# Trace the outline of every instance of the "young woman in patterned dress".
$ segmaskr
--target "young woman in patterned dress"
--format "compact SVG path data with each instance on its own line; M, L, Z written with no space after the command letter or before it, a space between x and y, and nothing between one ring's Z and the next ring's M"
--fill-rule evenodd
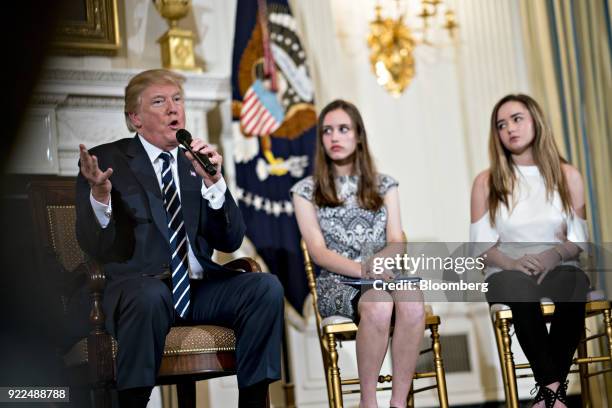
M377 173L369 151L365 128L360 113L354 105L340 99L327 105L319 115L314 175L299 181L292 189L295 211L301 233L313 260L322 269L317 281L318 305L323 318L334 315L342 315L358 321L357 346L357 360L361 391L360 407L377 407L376 392L377 380L388 345L390 324L394 315L394 333L391 346L393 371L393 386L390 406L405 407L424 329L424 310L421 292L402 293L368 290L363 294L355 287L338 282L362 277L362 260L386 247L388 243L403 241L397 181L389 176Z

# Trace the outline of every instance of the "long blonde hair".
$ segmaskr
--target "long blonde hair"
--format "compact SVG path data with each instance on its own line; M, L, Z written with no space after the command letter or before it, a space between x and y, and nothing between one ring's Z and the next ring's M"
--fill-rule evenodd
M342 205L342 201L338 197L336 193L335 178L333 171L332 160L327 154L323 145L323 125L325 117L329 112L340 109L350 117L357 140L357 145L353 157L353 174L360 175L357 195L359 204L363 208L375 211L381 208L384 202L378 191L378 180L375 166L369 150L366 133L362 118L358 110L352 103L339 99L333 101L323 108L319 115L318 121L314 171L313 177L314 181L314 197L316 205L334 207Z
M493 109L490 121L489 146L490 170L488 205L491 224L495 225L496 215L501 203L510 209L509 197L511 197L516 184L516 174L511 154L503 145L498 134L497 123L498 110L506 103L512 101L519 102L524 105L531 115L534 125L534 138L532 142L532 152L534 161L543 177L546 190L547 199L552 200L555 191L558 191L562 204L564 213L571 214L571 198L566 178L562 169L562 164L567 162L560 154L556 144L550 127L546 120L538 103L528 95L522 94L509 94L502 98Z

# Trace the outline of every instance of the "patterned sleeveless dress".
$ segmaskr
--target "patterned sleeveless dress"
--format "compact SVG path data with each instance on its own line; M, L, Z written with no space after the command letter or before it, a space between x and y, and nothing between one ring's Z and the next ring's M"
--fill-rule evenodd
M372 211L360 208L357 197L359 176L342 176L336 177L336 189L338 197L343 201L343 205L336 207L317 207L313 200L314 186L314 179L310 176L297 183L291 188L291 192L307 199L315 205L318 220L327 248L341 255L358 262L383 248L386 244L387 208L383 205L378 211ZM356 287L340 283L339 280L350 280L351 278L322 269L320 274L317 278L318 307L323 318L335 315L341 315L355 320L358 314L355 309L360 291ZM397 181L388 175L378 174L378 190L380 195L384 196L390 188L398 185Z

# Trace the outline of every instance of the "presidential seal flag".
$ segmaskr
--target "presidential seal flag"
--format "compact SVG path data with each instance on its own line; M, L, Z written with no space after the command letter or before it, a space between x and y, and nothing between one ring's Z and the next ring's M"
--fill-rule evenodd
M237 187L236 196L247 226L247 235L270 271L278 276L285 289L285 296L291 307L301 315L308 290L300 247L300 235L294 215L289 189L294 183L311 173L316 133L316 112L313 103L313 88L306 64L306 55L296 31L296 23L286 0L238 0L237 7L232 67L234 154Z

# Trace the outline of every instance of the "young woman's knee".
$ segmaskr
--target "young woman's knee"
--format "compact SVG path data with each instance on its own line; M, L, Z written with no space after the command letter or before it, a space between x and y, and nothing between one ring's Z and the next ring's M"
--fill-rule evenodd
M422 324L425 319L425 308L422 302L405 301L395 302L396 320L404 320L412 324Z
M393 312L393 302L389 301L373 301L371 302L360 302L359 305L360 320L365 322L372 323L377 326L384 327L388 327L390 323Z

